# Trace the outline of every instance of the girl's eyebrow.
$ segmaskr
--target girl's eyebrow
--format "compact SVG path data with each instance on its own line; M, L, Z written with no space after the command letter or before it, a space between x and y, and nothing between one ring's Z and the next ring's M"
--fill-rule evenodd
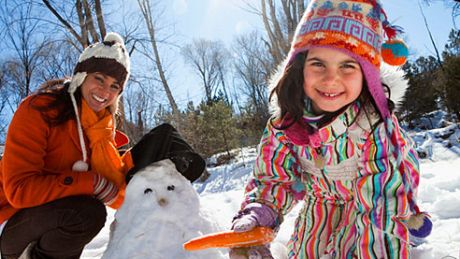
M350 63L359 64L356 60L352 59L347 59L340 62L342 64L346 63ZM312 58L307 58L307 61L313 61L326 62L322 59L317 57L310 57Z
M310 57L312 58L307 58L307 61L319 61L323 62L324 61L319 58L315 57Z

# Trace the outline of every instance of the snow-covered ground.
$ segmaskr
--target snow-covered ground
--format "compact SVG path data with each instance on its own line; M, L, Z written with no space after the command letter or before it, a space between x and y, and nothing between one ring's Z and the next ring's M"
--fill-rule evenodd
M412 258L421 259L460 258L460 171L460 125L452 124L441 128L423 131L415 131L411 133L417 145L419 153L424 157L421 161L421 179L419 191L419 198L422 209L429 212L434 225L433 232L429 237L427 243L423 244L412 251ZM242 148L233 161L228 164L207 169L212 175L203 183L194 183L194 187L199 194L202 207L208 211L212 212L212 217L222 230L228 229L232 218L238 209L242 199L244 185L251 172L256 154L255 147ZM114 211L109 209L109 217L106 225L96 238L85 248L82 258L100 258L107 245L109 234L109 225L114 217ZM300 207L296 207L286 218L276 239L283 243L287 243Z

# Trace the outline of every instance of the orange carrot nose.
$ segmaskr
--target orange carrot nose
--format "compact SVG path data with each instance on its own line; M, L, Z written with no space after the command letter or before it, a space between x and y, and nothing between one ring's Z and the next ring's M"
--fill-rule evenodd
M269 243L273 240L275 236L273 230L267 227L257 227L247 232L234 232L233 230L213 233L192 239L187 242L183 244L184 249L190 251L206 249L211 248L221 248L244 247L261 245Z

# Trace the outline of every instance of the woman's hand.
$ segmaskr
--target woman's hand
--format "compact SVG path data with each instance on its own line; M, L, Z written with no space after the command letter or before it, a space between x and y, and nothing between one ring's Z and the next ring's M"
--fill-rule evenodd
M96 198L106 205L110 205L117 199L119 190L117 186L99 174L95 174L94 179L93 185L94 189L94 194Z

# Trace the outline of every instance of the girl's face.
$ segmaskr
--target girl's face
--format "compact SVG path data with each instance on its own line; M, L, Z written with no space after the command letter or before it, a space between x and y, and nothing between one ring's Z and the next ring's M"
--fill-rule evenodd
M312 108L315 113L320 114L327 112L335 112L357 99L361 92L363 85L363 74L360 65L355 59L340 51L327 48L311 48L308 52L303 71L304 79L304 92L312 101Z
M88 105L93 111L98 112L113 104L116 100L121 91L121 87L117 80L110 76L104 75L106 74L96 72L88 74L83 83L81 89L82 95Z

